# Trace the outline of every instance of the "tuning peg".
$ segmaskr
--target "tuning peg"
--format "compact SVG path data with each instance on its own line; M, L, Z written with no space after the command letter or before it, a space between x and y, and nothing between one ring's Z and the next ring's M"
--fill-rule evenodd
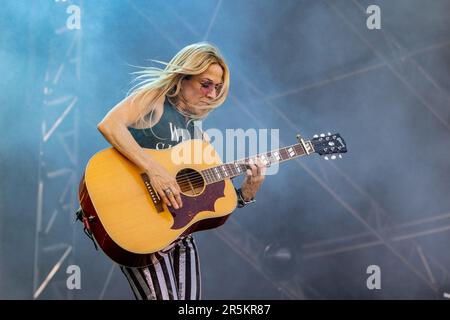
M331 133L330 132L326 133L329 135L327 136L331 136Z
M340 153L338 156L341 160L343 157Z
M324 156L325 161L326 160L329 160L328 156Z
M335 160L336 158L335 154L334 156L333 154L331 157L332 160Z
M320 136L316 134L312 137L314 138L318 138Z
M326 134L322 133L321 132L320 137L325 137L325 135Z

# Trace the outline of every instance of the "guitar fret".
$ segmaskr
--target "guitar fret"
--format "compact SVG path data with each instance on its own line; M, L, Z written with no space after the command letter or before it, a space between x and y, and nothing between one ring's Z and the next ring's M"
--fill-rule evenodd
M205 178L207 184L238 176L246 172L249 164L255 164L257 157L266 166L270 166L275 163L277 163L307 154L300 143L292 145L265 153L262 153L256 156L246 158L229 163L225 163L220 165L203 170L202 172Z
M221 176L217 167L214 168L214 169L216 173L216 174L218 177L220 181L221 177Z
M211 183L215 182L215 179L214 174L212 169L208 169L208 172Z
M273 154L278 162L279 161L282 159L280 154L279 151L275 151Z
M278 160L272 152L267 153L269 154L269 158L271 163L277 163L278 161Z
M222 167L224 174L225 178L227 178L231 175L230 174L227 167L226 168L226 164L224 164L220 167Z
M222 166L224 169L226 179L227 178L231 176L231 174L228 167L227 168L227 164L223 164Z
M291 158L297 155L296 154L296 153L293 147L288 147L287 150L289 157L291 157Z
M266 166L270 166L273 162L273 160L270 152L268 153L266 153L265 156L266 162L267 160Z
M241 174L241 173L238 165L235 161L232 165L236 175L237 176Z
M247 169L245 164L241 162L239 162L238 165L240 171L239 172L240 174L245 173L246 169Z
M264 155L260 155L260 159L263 164L266 165L271 161L269 160L268 160L266 155L262 154Z
M236 171L235 167L231 164L228 164L229 167L232 174L232 176L237 176L238 174Z
M221 167L223 171L225 177L229 176L228 175L228 173L224 165L221 166Z
M206 169L202 171L204 176L205 176L205 179L207 183L210 183L210 180L209 169Z
M233 170L233 166L229 165L231 164L226 164L227 170L228 170L230 174L230 178L231 177L235 176L235 172Z
M296 144L298 145L294 145L294 150L296 151L297 155L301 155L305 154L305 150L303 148L300 144Z
M280 149L280 153L281 159L282 161L288 159L289 157L289 155L286 149L284 148L282 149Z

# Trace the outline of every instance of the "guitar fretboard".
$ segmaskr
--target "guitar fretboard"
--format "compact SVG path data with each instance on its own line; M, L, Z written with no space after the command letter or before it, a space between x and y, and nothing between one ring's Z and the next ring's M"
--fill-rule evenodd
M268 166L275 163L279 163L299 157L307 154L301 144L301 143L289 146L265 153L259 154L255 156L209 168L201 171L202 174L207 184L213 183L244 174L249 167L249 164L255 163L257 157L259 157L262 163ZM307 148L312 148L310 143L306 141Z

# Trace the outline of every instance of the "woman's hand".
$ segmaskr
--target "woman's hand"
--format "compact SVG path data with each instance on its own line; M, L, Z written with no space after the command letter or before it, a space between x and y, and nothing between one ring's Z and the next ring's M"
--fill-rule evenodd
M265 174L267 167L263 164L259 158L257 158L255 164L249 164L250 168L251 169L247 169L245 178L241 188L242 196L246 202L254 198L255 198L256 194L259 189L265 178Z
M179 186L176 180L166 169L156 162L153 162L151 168L147 172L147 174L153 187L167 206L172 206L176 209L182 208L182 201L180 195L181 191Z

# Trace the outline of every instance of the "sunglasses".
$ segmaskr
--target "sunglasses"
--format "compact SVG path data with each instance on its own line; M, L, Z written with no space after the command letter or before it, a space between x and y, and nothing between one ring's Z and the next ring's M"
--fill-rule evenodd
M202 80L201 82L200 80L201 89L204 94L208 94L212 92L214 89L217 97L221 92L223 88L223 84L222 83L218 84L214 84L212 80Z

